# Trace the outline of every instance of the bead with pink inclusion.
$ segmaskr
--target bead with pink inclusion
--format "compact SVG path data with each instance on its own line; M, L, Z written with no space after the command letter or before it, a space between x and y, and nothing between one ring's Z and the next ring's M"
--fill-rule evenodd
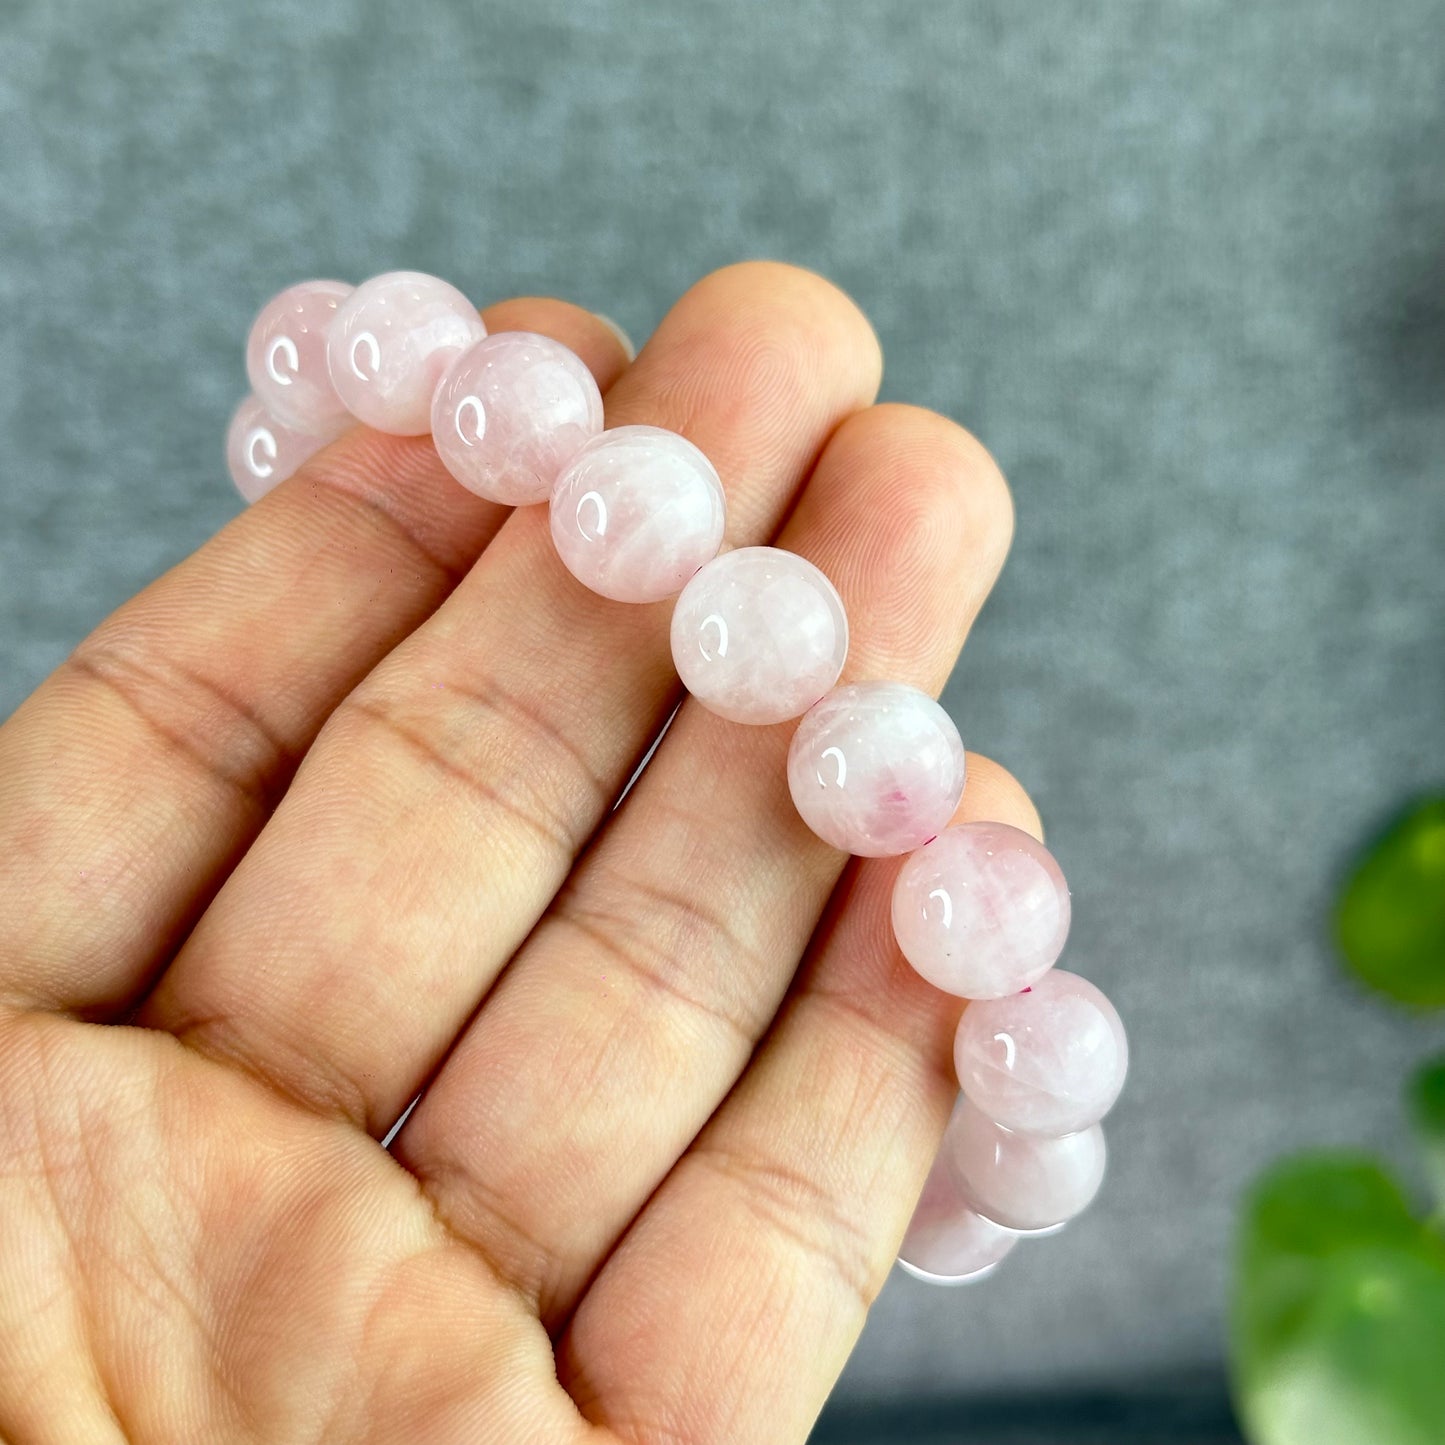
M900 948L912 967L937 988L968 999L993 999L1015 994L1041 978L1058 958L1067 936L1071 912L1068 888L1058 864L1042 843L1021 830L998 822L973 822L951 827L907 858L896 880L892 902L893 931Z
M787 771L791 796L805 822L823 840L854 855L874 857L903 854L928 842L947 826L960 800L965 783L966 755L959 733L948 713L927 692L899 682L865 682L836 687L803 716L789 748Z

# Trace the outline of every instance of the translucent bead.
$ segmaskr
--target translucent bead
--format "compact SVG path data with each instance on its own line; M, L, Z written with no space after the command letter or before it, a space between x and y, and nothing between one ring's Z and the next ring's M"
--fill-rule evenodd
M897 1263L908 1273L933 1284L962 1284L984 1278L1014 1248L1020 1236L979 1215L970 1205L947 1149L941 1149L932 1167L900 1250Z
M1003 1228L1024 1232L1039 1232L1059 1227L1086 1208L1098 1191L1104 1175L1106 1159L1103 1130L1096 1124L1081 1132L1048 1139L1013 1132L991 1121L970 1103L963 1104L945 1138L945 1148L967 1199L977 1212Z
M443 374L455 358L487 334L477 310L460 291L440 279L420 273L392 272L365 281L341 304L328 336L327 354L329 374L342 402L357 419L378 430L401 435L422 435L431 427L431 402Z
M1055 968L1023 992L1006 998L972 1003L964 1013L955 1039L955 1060L960 1086L973 1105L989 1118L1015 1132L1055 1137L1085 1129L1105 1117L1123 1087L1128 1061L1127 1039L1116 1009L1094 985L1071 973Z
M846 659L849 626L836 589L816 566L794 554L771 547L748 547L725 554L704 566L681 593L673 616L671 634L672 655L683 684L706 708L732 721L771 725L801 715L835 684Z
M802 717L788 754L788 780L794 802L805 822L824 841L853 854L872 857L902 854L927 843L947 826L960 801L965 781L965 749L951 717L931 696L912 686L892 681L844 685L831 691Z
M490 500L514 507L546 501L562 468L583 445L603 430L603 403L597 383L582 359L558 341L528 332L499 332L486 337L453 360L432 400L430 425L435 445L444 465L465 488Z
M253 394L274 419L300 432L329 433L351 419L331 381L327 364L327 334L340 306L355 288L335 280L308 280L280 292L261 309L249 333L246 348L246 370Z
M1047 849L1030 835L1000 822L974 822L946 829L935 840L911 854L898 874L891 903L895 939L913 968L937 988L968 999L995 999L1014 994L1042 978L1061 953L1070 923L1070 898L1063 874Z
M704 454L682 436L662 428L637 425L607 430L583 446L558 476L549 507L552 538L564 565L585 587L614 600L638 604L674 596L722 544L726 502L718 474Z
M274 487L291 476L308 460L338 435L344 424L330 435L304 434L283 425L272 417L255 397L249 395L238 406L229 424L226 440L227 463L234 483L247 503L254 502Z

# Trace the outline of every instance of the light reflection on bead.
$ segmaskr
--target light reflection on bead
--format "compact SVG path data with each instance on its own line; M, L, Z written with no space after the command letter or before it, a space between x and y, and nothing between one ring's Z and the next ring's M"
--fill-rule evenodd
M873 857L901 854L924 845L947 826L959 803L965 783L965 751L957 729L946 711L924 691L898 682L870 682L836 687L804 715L794 736L787 763L790 790L801 817L821 839L851 854Z
M638 604L674 596L720 548L725 524L725 500L718 474L702 451L678 434L659 427L635 425L607 430L584 445L564 467L552 493L549 516L552 539L565 566L585 587L614 600Z
M956 1035L954 1056L961 1089L984 1115L1015 1131L1052 1137L1082 1130L1104 1118L1118 1096L1127 1071L1128 1051L1123 1025L1111 1003L1093 984L1071 973L1054 968L1023 992L1001 999L971 1003L965 1011Z
M968 1201L977 1212L1001 1227L1022 1232L1051 1231L1079 1214L1094 1199L1104 1176L1106 1156L1103 1132L1099 1125L1059 1138L1041 1138L1011 1131L993 1122L968 1101L963 1102L945 1138L945 1148Z
M345 423L328 435L304 434L282 424L269 414L254 396L248 396L238 406L229 424L226 439L227 464L234 483L247 503L254 502L292 475L308 460L344 430Z
M332 433L351 418L330 379L326 353L328 331L340 306L355 288L342 281L309 280L287 288L267 302L254 321L246 345L246 369L252 392L274 419L303 433Z
M603 428L603 403L597 383L581 358L557 341L527 332L500 332L488 336L453 360L438 388L431 407L431 431L441 461L461 484L481 497L516 507L546 501L563 466Z
M704 566L683 591L674 610L671 632L672 656L684 686L708 709L730 720L751 724L778 723L802 714L836 683L846 658L849 626L837 590L817 567L795 554L771 547L748 547L725 554Z
M897 878L892 901L893 930L899 946L911 965L936 988L969 999L993 999L1015 994L1044 975L1062 952L1070 921L1070 896L1060 868L1047 849L1030 835L1000 822L974 822L950 828L908 857Z
M328 335L327 355L330 378L345 406L362 422L381 431L404 435L422 435L430 429L432 399L444 372L456 357L487 334L477 310L460 291L436 277L410 272L391 272L364 281L341 305Z

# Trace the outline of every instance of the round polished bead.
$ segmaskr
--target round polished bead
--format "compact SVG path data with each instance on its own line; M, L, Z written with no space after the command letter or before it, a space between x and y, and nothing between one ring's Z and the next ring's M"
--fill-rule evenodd
M253 502L295 473L303 464L332 440L344 426L327 435L301 433L284 425L271 416L255 397L249 395L238 406L229 423L226 440L227 463L233 480L246 502Z
M902 854L926 844L946 827L958 805L965 782L965 749L951 717L931 696L912 686L894 682L867 682L837 687L811 708L801 720L789 750L787 769L791 795L804 821L824 841L855 855L874 857Z
M245 362L252 393L274 419L301 432L329 432L351 419L332 382L327 365L327 334L341 304L354 290L349 284L332 280L309 280L290 287L268 301L257 316L247 339Z
M718 551L724 534L725 500L719 476L706 456L684 437L660 427L636 425L609 429L585 444L559 474L550 502L550 532L563 563L580 582L601 595L621 602L644 603L674 596Z
M377 276L357 287L339 308L328 335L327 354L329 374L340 398L355 418L380 431L404 435L420 435L430 430L431 402L443 373L455 358L487 334L477 310L460 291L436 277L413 272L393 272Z
M794 554L772 547L748 547L725 554L704 566L681 593L674 612L671 631L672 656L684 686L709 710L733 721L751 724L773 724L801 715L835 684L846 659L849 626L836 589L816 566Z
M603 401L596 381L582 359L558 341L528 332L498 332L485 337L453 361L432 399L430 426L436 448L447 470L467 489L490 500L514 507L546 501L564 464L603 429Z
M1011 1131L991 1120L970 1103L964 1103L945 1137L945 1148L968 1201L976 1211L997 1225L1021 1232L1039 1232L1059 1227L1085 1209L1097 1192L1104 1176L1106 1157L1103 1132L1099 1125L1061 1137L1046 1139Z
M946 1150L941 1150L931 1169L899 1253L898 1262L905 1271L929 1283L962 1284L983 1278L1012 1250L1020 1236L979 1215L970 1204Z
M1055 962L1063 948L1070 921L1070 898L1062 872L1047 848L1023 831L997 822L973 822L950 828L908 857L898 875L892 899L892 924L898 944L913 968L937 988L968 999L995 999L1014 994L1040 979Z
M1127 1072L1128 1052L1124 1029L1115 1008L1091 982L1063 970L1053 969L1023 992L1001 999L971 1003L965 1012L956 1035L954 1053L959 1082L968 1099L987 1117L1015 1132L1056 1137L1081 1130L1103 1119L1118 1096Z

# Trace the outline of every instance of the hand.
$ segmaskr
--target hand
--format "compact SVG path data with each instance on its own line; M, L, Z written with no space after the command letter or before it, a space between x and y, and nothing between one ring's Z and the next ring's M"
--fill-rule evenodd
M540 507L511 514L468 495L443 473L428 442L355 430L104 623L0 731L0 1437L9 1445L202 1443L782 1445L803 1441L889 1268L954 1097L948 1050L960 1006L911 974L888 935L891 859L852 865L809 835L791 808L783 769L790 727L748 729L686 704L622 808L610 810L678 697L666 641L669 606L625 607L586 593L557 562ZM607 391L609 425L644 421L682 430L714 459L729 493L731 544L780 539L835 579L854 625L847 675L940 687L1007 551L1009 495L987 453L952 422L912 407L872 405L881 370L876 338L850 301L814 275L761 262L721 270L685 294L634 364L598 317L555 300L515 299L486 313L489 328L545 331L579 351ZM1032 806L1006 772L973 755L962 814L1039 828ZM421 1092L389 1152L378 1142Z

